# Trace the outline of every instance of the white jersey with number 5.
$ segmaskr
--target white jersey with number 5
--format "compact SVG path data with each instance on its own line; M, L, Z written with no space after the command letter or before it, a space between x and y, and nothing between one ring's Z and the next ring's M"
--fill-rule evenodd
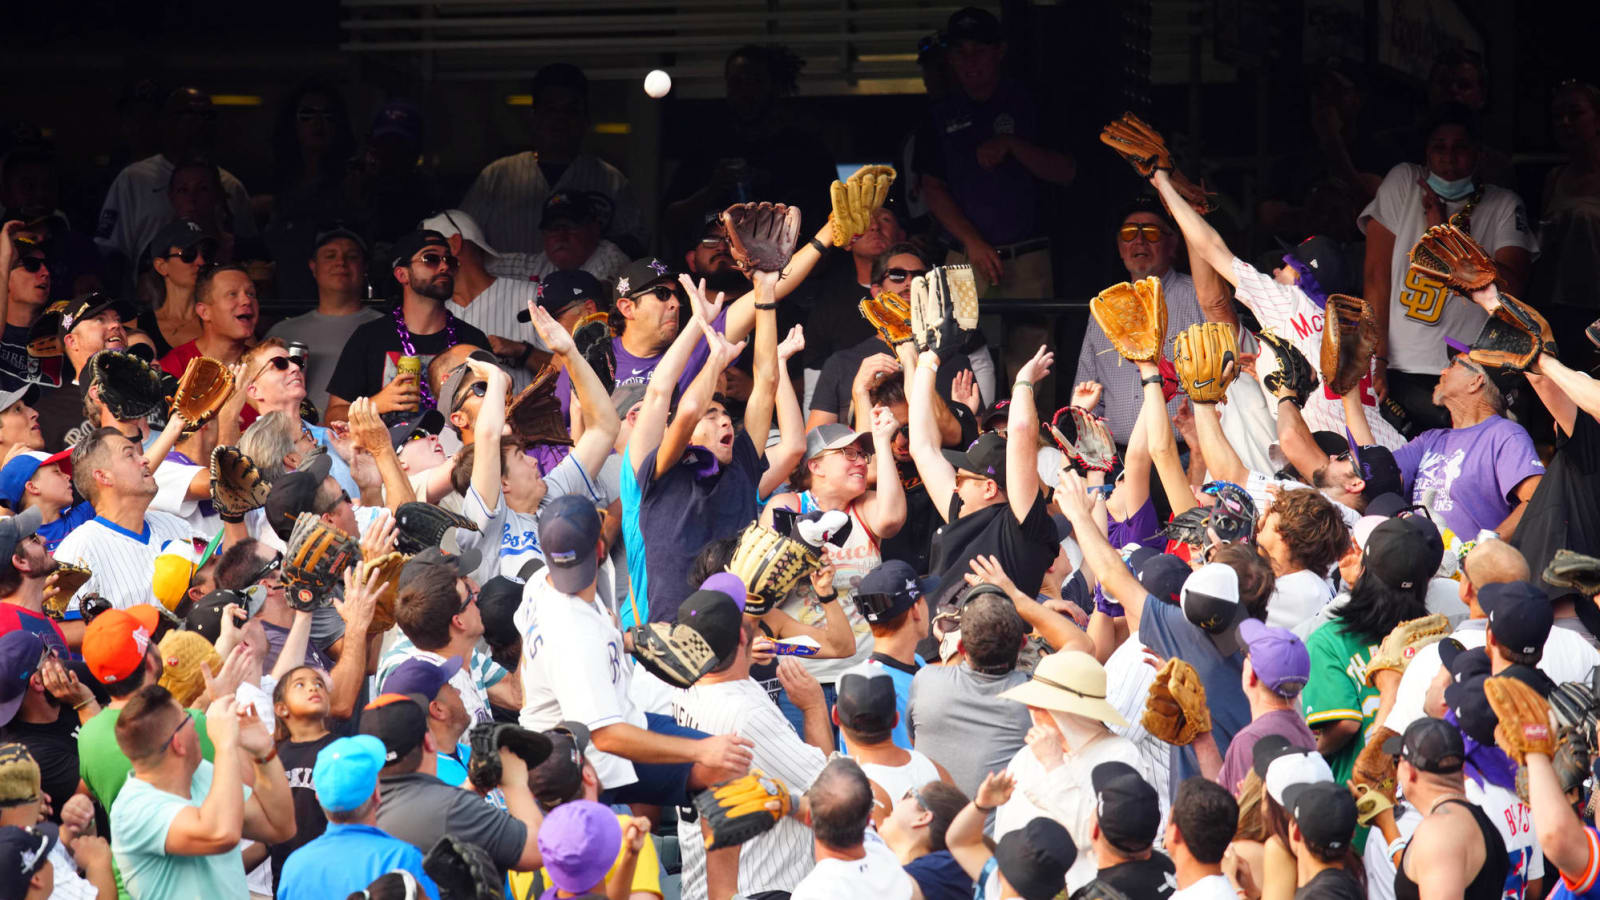
M535 573L523 590L523 601L513 619L523 640L520 674L524 696L519 725L540 732L568 720L583 724L592 732L619 722L647 728L647 719L628 697L632 666L623 649L623 637L614 615L597 603L567 594L548 583L548 568ZM630 761L598 750L591 744L586 754L606 789L624 787L638 780Z

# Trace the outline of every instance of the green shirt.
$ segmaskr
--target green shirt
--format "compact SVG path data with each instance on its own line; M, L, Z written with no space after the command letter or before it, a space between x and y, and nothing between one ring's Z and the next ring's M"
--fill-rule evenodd
M1302 711L1307 725L1313 729L1343 720L1355 720L1361 723L1360 732L1338 752L1327 758L1335 780L1341 784L1350 778L1356 757L1364 747L1380 702L1379 692L1365 683L1366 666L1378 646L1346 632L1343 620L1334 619L1313 632L1305 641L1310 659L1310 677L1301 695Z
M108 815L131 771L131 762L121 751L115 739L115 727L120 715L120 709L105 709L82 725L78 738L81 776ZM203 712L190 708L189 713L194 721L204 759L210 761L214 756L214 749L206 730L206 720Z

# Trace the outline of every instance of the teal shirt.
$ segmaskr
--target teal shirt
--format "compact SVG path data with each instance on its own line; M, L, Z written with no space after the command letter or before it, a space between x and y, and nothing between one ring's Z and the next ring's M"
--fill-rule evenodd
M192 778L189 798L167 793L138 778L130 777L121 789L110 815L112 852L129 896L135 900L161 900L180 897L213 898L236 898L248 900L249 894L241 851L238 846L218 854L203 856L170 856L164 847L171 823L185 807L199 808L212 787L213 763L202 761ZM247 785L242 792L247 801L252 791Z

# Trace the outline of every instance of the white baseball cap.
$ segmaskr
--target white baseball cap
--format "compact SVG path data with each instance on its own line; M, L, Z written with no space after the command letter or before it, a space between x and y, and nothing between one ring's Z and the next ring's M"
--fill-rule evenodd
M420 230L433 230L446 237L458 235L465 241L470 241L490 256L498 258L502 255L487 243L480 227L470 215L460 209L449 209L423 220L418 226Z

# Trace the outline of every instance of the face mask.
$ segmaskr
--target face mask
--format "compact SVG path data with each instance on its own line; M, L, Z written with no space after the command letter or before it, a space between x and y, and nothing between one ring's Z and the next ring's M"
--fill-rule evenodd
M1474 191L1474 184L1471 176L1454 181L1445 181L1438 176L1430 172L1427 177L1427 184L1439 197L1446 201L1454 201L1464 199Z

